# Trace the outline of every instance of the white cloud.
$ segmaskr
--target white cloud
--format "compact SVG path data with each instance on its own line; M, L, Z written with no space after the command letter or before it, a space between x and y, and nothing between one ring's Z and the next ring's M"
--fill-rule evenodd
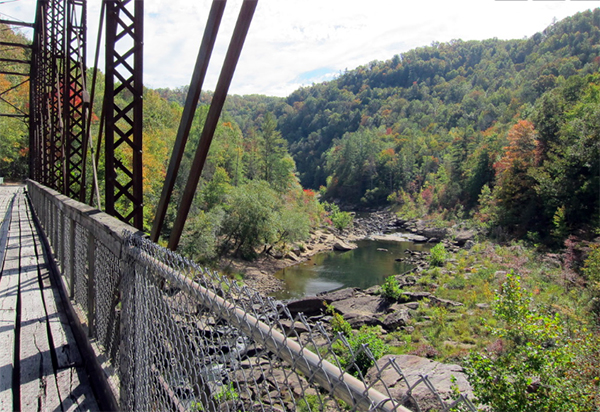
M459 38L466 40L496 37L506 39L527 37L547 27L555 18L560 19L595 6L600 6L600 2L546 1L442 0L411 1L405 0L373 0L366 2L355 0L260 0L229 92L239 94L255 93L284 96L301 86L328 79L334 74L374 60L386 60L396 54L437 41L443 42ZM211 0L145 0L145 82L148 87L176 87L189 83L211 4ZM242 1L229 0L227 6L205 83L205 89L214 89ZM0 14L28 21L34 21L35 0L21 0L0 5ZM89 1L89 43L88 57L92 62L100 0ZM315 73L315 77L306 79L306 73Z

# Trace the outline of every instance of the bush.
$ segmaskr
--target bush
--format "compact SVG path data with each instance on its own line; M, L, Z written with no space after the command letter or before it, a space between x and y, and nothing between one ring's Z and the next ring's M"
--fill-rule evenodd
M439 243L431 249L429 259L431 265L439 267L443 267L445 264L448 257L448 253L445 247L442 243Z
M331 220L333 224L337 229L341 231L349 227L353 223L353 218L352 214L348 212L339 211L331 215Z
M600 314L600 245L596 244L591 245L591 249L584 263L582 271L588 282L588 289L593 299L592 304L592 309L596 314Z
M325 302L323 302L326 308L326 312L332 315L332 319L330 323L332 327L333 333L341 333L347 337L352 336L352 329L351 325L347 322L341 314L337 313L332 305L329 305Z
M375 328L364 326L356 333L351 335L348 339L349 348L340 342L335 343L334 350L339 357L341 365L347 372L356 376L365 375L370 367L374 365L375 362L389 351L389 346L385 344L383 340L379 337ZM363 348L363 345L367 346L373 356L369 356Z
M497 295L494 307L494 315L501 327L490 328L493 335L498 336L500 349L496 352L479 353L472 352L466 362L465 369L478 401L490 407L492 411L530 412L539 411L587 411L592 409L581 403L580 384L569 379L569 370L576 368L573 347L562 322L558 315L545 315L532 307L532 295L521 286L519 277L511 272L502 286L501 292Z
M391 276L387 277L385 282L381 287L381 291L382 295L386 297L391 299L398 300L402 295L402 291L395 276Z

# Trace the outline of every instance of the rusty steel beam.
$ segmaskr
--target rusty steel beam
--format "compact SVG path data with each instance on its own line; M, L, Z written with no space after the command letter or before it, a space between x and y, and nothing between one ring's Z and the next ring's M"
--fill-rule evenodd
M28 65L32 62L29 60L11 59L9 58L0 58L0 62L15 63L22 64L26 64Z
M106 42L105 120L106 124L105 139L105 206L106 212L139 229L143 229L142 131L143 96L143 0L104 0L106 9ZM125 103L119 107L115 102L117 97Z
M0 41L0 46L11 47L28 48L32 48L32 45L24 43L5 42Z
M0 70L0 74L11 75L19 76L23 76L27 77L31 74L30 73L26 73L16 72Z
M8 25L26 27L33 28L35 27L35 23L30 23L15 21L3 19L0 19L0 24L4 24Z
M151 240L157 242L159 238L172 194L175 183L197 106L202 87L220 24L227 0L213 0L207 23L197 58L180 124L170 160L161 196L156 212L151 234Z
M176 251L185 224L212 140L235 70L257 4L257 0L244 0L225 59L200 139L191 168L184 192L169 241L168 248Z

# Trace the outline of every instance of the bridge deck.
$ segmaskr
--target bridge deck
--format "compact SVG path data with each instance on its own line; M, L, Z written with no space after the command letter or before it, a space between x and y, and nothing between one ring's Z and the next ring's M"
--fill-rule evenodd
M63 309L63 302L49 270L48 260L39 236L38 230L31 218L31 210L24 192L24 186L0 186L0 298L0 410L79 411L99 410L89 385L82 359Z

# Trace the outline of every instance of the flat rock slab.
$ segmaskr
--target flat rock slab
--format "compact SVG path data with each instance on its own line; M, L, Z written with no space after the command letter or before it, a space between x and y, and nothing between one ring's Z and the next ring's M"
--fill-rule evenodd
M358 294L353 297L333 302L332 305L350 324L354 329L363 325L373 326L381 323L379 319L381 314L386 313L390 307L390 303L387 299L380 296L375 296L363 294Z
M383 370L379 378L377 367L372 367L368 372L366 377L371 383L375 382L374 388L381 391L385 390L384 385L388 387L393 398L400 400L408 408L414 407L417 403L421 411L435 411L443 409L436 397L423 382L416 386L409 395L407 388L420 380L421 376L425 376L437 391L444 402L448 404L452 402L453 390L451 386L456 385L460 393L473 400L473 394L472 389L461 366L454 364L445 364L414 355L386 355L377 361L377 366ZM403 373L406 380L388 363L393 360ZM452 384L452 376L457 380Z

